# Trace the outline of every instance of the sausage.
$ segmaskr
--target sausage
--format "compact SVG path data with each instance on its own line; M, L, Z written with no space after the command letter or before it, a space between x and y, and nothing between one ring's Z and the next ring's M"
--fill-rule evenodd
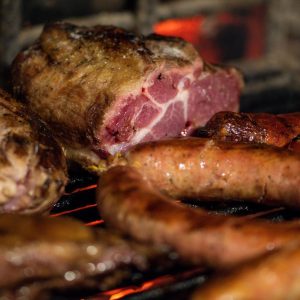
M6 299L1 293L5 290L14 291L23 286L33 284L32 289L45 290L58 287L70 288L75 287L111 288L116 286L125 279L131 277L133 269L145 272L150 268L153 273L153 261L159 265L159 269L168 268L165 250L141 245L124 239L109 230L96 229L85 226L80 222L70 218L52 218L34 215L21 215L7 214L0 217L0 299ZM26 294L15 299L33 299Z
M211 200L225 200L229 199L253 201L261 203L276 205L285 205L295 207L300 207L300 156L292 151L271 146L255 144L239 144L219 142L204 138L187 138L162 141L138 145L130 151L125 153L122 157L116 157L112 165L121 164L135 167L159 190L176 198L184 197Z
M287 145L292 139L300 135L300 112L285 114L281 114L277 115L265 113L238 113L226 111L215 114L207 123L205 127L202 130L209 136L216 140L238 142L248 142L268 144L280 147Z
M176 251L185 262L207 265L216 268L222 268L231 266L281 247L299 239L300 224L294 223L275 224L267 221L224 216L218 215L212 215L201 209L192 209L174 201L169 197L156 190L137 169L127 166L116 166L105 172L99 181L97 189L97 201L100 214L108 225L132 237L137 240L157 245L168 245Z
M191 300L222 300L226 299L237 300L287 300L285 299L295 300L300 299L300 291L299 287L300 273L300 249L298 244L271 254L267 257L263 257L254 262L252 261L242 267L238 266L235 271L213 280L206 285L198 289L192 296Z

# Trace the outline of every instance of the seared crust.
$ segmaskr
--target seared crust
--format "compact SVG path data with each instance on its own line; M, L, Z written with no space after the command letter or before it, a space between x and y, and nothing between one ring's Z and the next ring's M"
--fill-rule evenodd
M268 144L280 147L287 145L292 139L300 135L300 112L294 112L296 113L274 115L266 113L245 113L221 112L214 115L208 122L204 128L208 135L214 139L224 141L261 143Z
M177 203L171 198L158 192L137 169L126 166L118 166L109 170L100 178L97 193L97 199L99 210L106 223L124 233L128 234L137 240L159 245L165 244L175 249L181 256L183 260L192 263L209 265L215 268L222 268L234 265L241 262L289 244L299 239L300 224L294 223L276 224L261 220L252 220L241 218L210 214L203 210L187 207Z
M59 198L62 194L67 180L66 175L66 162L61 148L43 123L39 120L37 116L24 107L2 91L0 91L0 174L0 212L27 213L40 213L45 211L51 207Z
M146 74L152 71L160 64L167 62L170 66L177 66L190 65L199 55L190 44L175 38L161 39L153 35L149 37L137 36L124 30L110 26L80 27L64 23L53 23L45 26L44 30L38 42L33 46L18 55L13 64L12 70L15 92L24 96L31 106L50 126L65 144L75 148L92 147L97 141L97 133L102 124L106 109L112 106L116 98L129 91L135 92L136 88L141 86Z

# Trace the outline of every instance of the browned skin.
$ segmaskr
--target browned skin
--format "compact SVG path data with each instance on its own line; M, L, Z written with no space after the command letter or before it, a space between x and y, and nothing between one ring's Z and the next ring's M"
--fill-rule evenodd
M184 197L211 200L225 200L230 199L251 201L268 204L285 205L300 208L300 155L288 150L270 146L249 144L235 144L215 141L203 138L188 138L186 139L176 139L149 143L138 145L122 157L117 157L112 164L123 164L135 167L159 190L176 198Z
M295 152L300 153L300 135L299 138L297 138L291 141L287 146L288 149Z
M300 225L294 223L276 224L260 220L255 220L217 215L211 215L203 210L190 208L175 202L170 198L161 194L147 181L143 177L137 169L126 166L118 166L109 170L101 177L97 191L97 200L100 213L108 225L123 232L140 241L158 245L167 244L180 254L181 258L185 261L198 264L203 264L217 268L221 268L231 266L288 244L299 239Z
M161 265L167 265L161 259L167 260L164 251L142 246L122 239L113 232L93 229L85 226L80 222L66 218L50 218L38 216L2 215L0 219L0 290L15 290L23 284L28 285L34 283L32 289L45 289L59 287L99 287L106 288L114 286L130 276L133 267L142 271L148 271L153 259Z
M281 147L286 145L294 138L300 135L300 112L276 115L265 113L245 113L221 112L216 114L209 120L204 129L209 136L216 140L238 142L245 142L262 143Z
M8 212L15 213L40 213L47 210L59 199L63 192L67 180L66 173L66 162L62 150L49 131L36 115L26 109L5 93L0 90L0 198L0 213Z
M159 64L166 63L171 67L190 65L198 56L197 51L189 44L179 39L173 38L161 40L155 36L144 37L135 35L122 29L108 26L80 27L63 23L46 25L38 42L34 46L19 54L13 65L13 79L16 92L23 94L30 105L54 130L66 147L70 149L70 156L85 163L98 160L92 150L96 151L97 137L98 130L103 121L107 108L111 107L117 97L129 92L140 86L144 79L146 74L154 70ZM175 48L182 55L171 54ZM85 156L80 153L81 149L85 151ZM75 150L79 148L79 153ZM162 51L167 49L171 51Z
M300 299L300 288L299 284L300 278L300 250L299 245L284 249L262 258L254 262L252 261L243 267L239 266L236 270L217 279L213 279L210 283L205 286L198 289L191 298L193 300L253 300L296 300Z

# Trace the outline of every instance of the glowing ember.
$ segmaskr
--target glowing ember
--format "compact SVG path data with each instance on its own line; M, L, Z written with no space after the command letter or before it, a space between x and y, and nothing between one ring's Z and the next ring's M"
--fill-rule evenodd
M196 44L198 43L201 36L201 28L203 24L205 18L202 16L197 16L195 17L179 19L171 19L163 21L154 25L154 31L159 34L165 35L176 36L180 37L191 43Z
M95 226L101 224L105 223L104 222L104 220L95 220L97 221L88 222L90 223L85 223L86 226Z
M95 184L87 186L86 187L78 188L69 193L65 192L65 195L70 195L85 191L94 189L98 186Z
M279 207L277 208L269 209L266 211L259 212L252 214L247 215L242 218L249 219L253 219L261 217L266 217L268 215L273 214L273 213L282 211L286 209L285 207Z
M68 210L58 213L54 214L50 214L50 217L57 217L59 216L72 214L72 213L85 210L90 208L95 207L98 205L96 204L92 204L88 205L81 207L70 210Z
M151 289L160 287L164 286L187 279L203 274L204 270L203 268L197 268L190 271L186 271L181 273L177 275L165 275L157 278L153 280L147 281L143 283L139 286L131 286L124 288L116 289L104 292L99 294L95 297L87 299L92 300L114 300L121 299L127 296L143 292Z

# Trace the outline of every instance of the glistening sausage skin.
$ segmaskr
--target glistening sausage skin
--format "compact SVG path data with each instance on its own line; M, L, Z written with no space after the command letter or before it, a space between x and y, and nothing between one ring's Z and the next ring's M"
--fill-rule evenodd
M285 205L295 207L300 207L300 155L295 152L271 146L254 144L235 144L223 142L217 142L210 139L200 138L187 138L153 142L139 145L127 152L120 158L115 159L114 164L121 164L136 167L158 190L177 198L184 197L211 200L224 200L229 199L253 201L266 204Z

